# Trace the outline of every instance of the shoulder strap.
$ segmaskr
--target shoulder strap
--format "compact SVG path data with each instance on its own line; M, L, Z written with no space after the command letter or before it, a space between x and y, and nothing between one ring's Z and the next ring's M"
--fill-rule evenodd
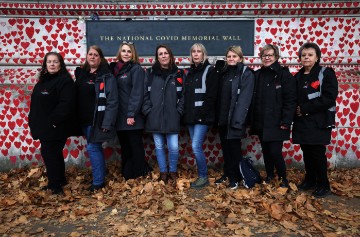
M320 95L321 93L323 80L324 78L324 72L326 68L327 67L321 67L321 69L319 73L318 77L320 84Z

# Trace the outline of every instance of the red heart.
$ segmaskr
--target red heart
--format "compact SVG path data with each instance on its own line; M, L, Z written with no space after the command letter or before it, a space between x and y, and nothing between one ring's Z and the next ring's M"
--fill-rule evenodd
M311 83L311 87L315 89L317 89L320 85L320 81L318 80L316 81Z

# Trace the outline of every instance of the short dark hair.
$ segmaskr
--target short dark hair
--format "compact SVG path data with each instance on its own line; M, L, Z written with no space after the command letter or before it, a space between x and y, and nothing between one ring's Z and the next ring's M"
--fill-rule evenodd
M310 42L306 42L308 43L304 43L300 48L298 54L299 59L301 60L301 56L303 49L307 49L311 48L315 50L316 54L316 55L318 58L317 64L318 63L320 62L321 55L321 51L319 47L316 43Z

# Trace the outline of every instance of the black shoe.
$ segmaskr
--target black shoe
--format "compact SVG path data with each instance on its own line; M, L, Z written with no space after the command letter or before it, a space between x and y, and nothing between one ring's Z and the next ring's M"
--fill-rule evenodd
M279 186L283 188L289 188L289 183L287 179L282 179Z
M60 186L61 187L49 188L51 190L52 194L64 194L62 187Z
M237 182L231 182L231 180L228 186L228 188L232 189L233 190L237 189L239 185L239 183Z
M213 183L218 184L225 183L227 180L228 179L227 176L223 175L218 179L214 181L216 182Z
M89 189L90 192L93 192L98 190L106 186L105 185L103 182L103 184L97 185L92 184Z
M311 182L304 180L302 183L297 186L298 189L302 191L305 191L313 189L317 186L316 185L314 182Z
M321 188L316 188L316 190L311 194L315 197L318 198L322 198L327 196L331 194L331 192L330 188L326 188L320 187Z
M265 180L265 183L269 184L274 178L273 176L267 176Z

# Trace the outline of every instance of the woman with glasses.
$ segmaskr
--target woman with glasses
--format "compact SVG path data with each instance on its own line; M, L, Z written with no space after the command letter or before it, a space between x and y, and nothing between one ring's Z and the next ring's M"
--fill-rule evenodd
M228 187L231 189L238 189L239 181L242 179L239 168L239 163L242 159L241 143L241 139L245 134L245 124L247 115L251 101L254 84L254 75L252 70L243 64L244 59L242 50L240 46L230 46L226 52L226 59L225 66L221 67L221 61L217 61L217 67L220 71L219 82L217 114L217 120L224 160L223 173L222 177L216 180L214 184L220 184L229 181Z
M34 139L39 139L41 144L41 154L45 164L48 181L48 185L43 188L45 190L51 190L53 194L63 193L62 186L66 185L67 181L65 177L65 165L62 151L66 141L70 134L71 118L75 112L75 102L76 98L74 82L66 68L63 58L59 53L50 52L45 55L39 77L39 81L34 88L31 97L30 110L28 118L31 134Z
M184 85L184 108L183 123L187 125L192 143L192 149L195 155L198 173L198 179L190 185L193 188L201 188L209 185L206 158L202 147L209 125L213 124L215 119L215 110L217 90L217 82L218 75L214 67L210 65L207 59L207 52L203 44L199 43L195 43L190 49L191 66L188 71Z
M116 126L118 138L121 146L121 154L122 164L121 168L122 174L125 180L134 179L138 177L147 175L150 170L146 162L143 140L144 118L141 112L141 108L143 103L144 91L144 80L145 74L144 70L139 63L139 58L135 47L132 42L123 42L120 46L116 58L117 62L112 62L110 65L111 70L115 77L117 82L119 105Z
M176 66L174 56L170 48L165 45L160 45L156 47L155 56L155 62L153 66L146 71L146 91L142 110L146 118L145 130L150 133L153 133L156 155L160 171L160 180L165 182L169 181L170 184L176 184L177 174L177 165L179 156L178 141L178 134L180 131L180 119L183 113L183 80L185 79L184 72ZM166 161L165 142L167 142L169 161L169 168Z
M106 172L105 161L103 152L102 143L114 139L116 135L115 126L116 116L118 108L118 99L116 83L115 79L110 71L108 63L104 57L102 50L97 46L94 45L89 47L86 57L86 61L82 67L77 67L75 71L77 95L77 108L81 125L87 141L87 150L91 163L93 180L89 190L93 192L105 186L105 176Z
M290 129L294 116L296 105L296 83L294 78L287 67L283 67L279 64L278 60L280 56L278 46L269 44L260 49L260 55L262 63L262 67L255 72L255 85L252 102L251 111L251 133L258 136L261 144L266 171L267 176L265 182L270 183L275 177L275 168L280 182L280 187L288 187L288 182L286 174L286 165L282 153L283 141L290 139Z
M299 144L303 153L303 158L305 166L305 177L301 184L298 185L299 190L313 190L312 194L317 198L321 198L331 194L330 185L327 174L327 167L326 146L330 143L332 130L335 126L336 99L338 94L338 83L335 72L332 68L320 66L321 50L317 44L308 42L304 44L300 47L298 55L303 67L300 70L295 76L297 84L297 101L296 114L292 134L292 140L294 144Z

